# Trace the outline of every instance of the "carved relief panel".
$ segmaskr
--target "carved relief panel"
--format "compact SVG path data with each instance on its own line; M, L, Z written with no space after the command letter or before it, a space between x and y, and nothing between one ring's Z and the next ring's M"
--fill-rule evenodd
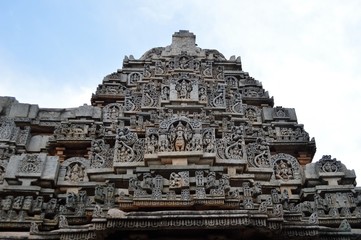
M217 140L217 157L221 159L228 159L237 160L246 159L245 145L244 140L244 128L241 126L234 126L232 127L232 131L231 133L227 133L227 132L223 134L223 138Z
M274 172L273 178L277 180L283 181L294 180L302 180L302 169L301 169L297 159L289 154L279 153L280 154L273 155L271 158L271 164L273 168Z
M89 180L87 174L87 169L89 169L90 165L89 160L84 158L78 157L74 157L66 160L61 164L61 166L58 179L58 184L62 185L66 185L79 186L86 184Z
M170 82L170 100L191 100L198 101L198 78L194 75L192 75L188 73L180 73L174 75Z
M138 139L138 137L136 133L132 132L127 128L118 128L117 133L116 140L114 150L114 163L121 163L138 162L143 161L144 155L144 139Z

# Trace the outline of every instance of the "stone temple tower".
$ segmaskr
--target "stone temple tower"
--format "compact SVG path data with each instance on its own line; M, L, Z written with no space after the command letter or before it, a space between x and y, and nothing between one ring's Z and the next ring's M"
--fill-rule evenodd
M0 97L0 239L200 239L361 239L361 190L355 186L355 173L329 154L316 161L312 161L316 149L315 142L298 122L294 109L277 106L262 85L243 70L240 57L227 59L218 51L197 47L195 34L182 30L175 33L169 46L149 49L141 58L125 57L122 69L106 76L91 97L91 105L62 109L40 108L36 105L19 102L13 97Z

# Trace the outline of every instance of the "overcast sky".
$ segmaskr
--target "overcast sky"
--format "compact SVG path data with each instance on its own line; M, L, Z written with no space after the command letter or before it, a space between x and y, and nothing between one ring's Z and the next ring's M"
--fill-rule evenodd
M217 49L228 58L232 55L241 56L244 71L263 83L264 88L275 98L275 106L295 108L300 123L304 124L311 137L316 139L317 151L313 161L318 161L325 153L340 160L350 169L355 169L361 185L361 131L358 125L361 121L361 1L307 0L251 0L247 1L233 0L215 1L211 0L153 1L146 0L112 1L108 0L96 1L62 1L27 1L13 0L0 2L0 96L15 96L19 102L37 104L41 107L76 107L90 102L91 95L102 81L104 76L121 68L124 55L133 55L137 59L150 48L170 45L172 33L182 29L191 30L197 37L197 45L202 48Z

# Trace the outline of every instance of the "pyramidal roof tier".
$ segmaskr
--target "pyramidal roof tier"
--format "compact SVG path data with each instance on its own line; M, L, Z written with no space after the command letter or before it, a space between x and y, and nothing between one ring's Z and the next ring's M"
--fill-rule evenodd
M20 103L13 97L0 97L0 239L132 239L140 236L145 239L163 239L167 238L188 239L352 239L361 237L361 190L355 187L355 173L330 155L324 155L320 160L312 162L316 149L315 142L297 120L295 109L278 106L274 107L274 101L263 88L261 83L242 70L240 58L231 57L228 61L219 51L198 48L194 34L182 29L173 35L171 46L150 49L139 59L125 57L122 69L106 76L91 97L91 104L68 109L40 108L36 105Z

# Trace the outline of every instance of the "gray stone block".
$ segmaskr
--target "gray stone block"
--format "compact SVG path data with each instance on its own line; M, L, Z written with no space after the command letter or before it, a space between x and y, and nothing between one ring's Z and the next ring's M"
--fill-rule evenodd
M28 117L30 106L30 104L17 103L12 105L10 110L9 117L15 118L17 117L24 118Z

